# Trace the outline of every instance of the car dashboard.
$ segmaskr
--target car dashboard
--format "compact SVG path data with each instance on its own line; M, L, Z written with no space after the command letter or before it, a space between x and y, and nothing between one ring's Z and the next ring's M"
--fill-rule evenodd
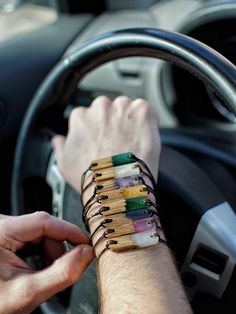
M199 126L203 125L218 128L223 127L228 130L234 129L235 118L233 114L229 112L213 92L205 88L204 84L181 69L162 61L158 61L150 58L138 57L134 58L126 58L109 63L90 73L79 86L82 95L92 98L96 95L105 94L113 98L123 93L132 98L137 98L141 97L147 99L151 105L155 107L158 113L161 127L172 127L184 125ZM177 1L162 1L146 9L131 9L110 11L99 16L84 30L67 50L65 56L76 50L82 42L100 34L120 29L137 28L158 28L188 35L209 45L221 53L234 63L235 59L235 45L234 32L236 12L236 3L223 1L190 1L181 0Z
M195 313L233 313L232 308L235 304L236 284L236 266L232 270L231 279L227 281L227 288L216 297L219 292L213 285L209 287L208 283L213 281L203 281L202 286L207 286L206 291L195 295L194 286L198 287L197 278L191 275L186 264L186 255L192 242L199 220L195 213L189 209L193 207L194 191L199 198L208 196L201 179L207 177L219 189L227 203L225 210L231 211L226 220L232 230L232 234L236 236L229 218L236 209L236 157L236 138L235 134L236 118L219 97L196 77L168 62L140 56L120 59L105 64L88 73L78 85L76 91L66 105L42 110L36 122L35 128L37 136L48 138L48 135L57 133L66 134L68 129L68 120L71 110L78 106L88 106L97 95L107 95L111 100L120 95L126 95L132 99L144 98L157 110L163 148L161 160L159 201L161 210L160 214L167 236L168 241L177 261L179 270L184 269L182 277ZM5 214L18 214L11 207L11 192L14 152L22 121L33 97L43 80L59 61L78 50L83 43L103 33L111 33L116 30L140 28L155 28L184 34L202 42L215 49L235 64L236 60L236 1L214 0L205 1L201 0L123 1L106 0L106 10L96 16L91 12L75 14L59 14L57 21L41 29L0 44L0 130L0 164L2 192L0 203L1 212ZM44 158L40 155L27 161L36 175L26 177L23 183L25 214L40 207L59 217L80 225L81 221L77 214L78 209L79 195L63 179L57 169L54 158L51 154L51 146L47 143L45 151L47 155L47 171L43 179L37 176L37 159ZM93 265L86 276L68 292L41 306L40 313L55 313L54 306L61 313L96 313L97 295L93 290L88 288L88 282L95 286L95 274ZM193 256L188 262L203 268L203 273L220 282L224 267L227 263L227 256L201 247L201 252ZM199 178L188 171L187 165L194 171L198 168L203 176ZM181 162L183 171L178 172L173 166L177 161ZM172 190L166 176L172 176L176 170L175 177L172 177ZM180 185L184 189L191 180L189 189L181 190ZM196 200L195 206L201 205L201 200ZM86 303L88 299L92 302L88 308ZM216 238L221 236L213 231ZM169 152L173 158L168 160Z

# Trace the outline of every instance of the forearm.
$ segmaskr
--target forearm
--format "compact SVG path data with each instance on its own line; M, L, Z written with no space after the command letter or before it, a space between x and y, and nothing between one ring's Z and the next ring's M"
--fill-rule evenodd
M100 285L101 305L102 313L139 313L141 308L143 313L182 313L192 313L171 255L169 250L165 244L161 243L156 246L143 249L129 251L122 253L114 253L108 250L100 260L98 266L98 273Z
M192 313L171 253L166 244L160 242L158 245L147 248L132 250L120 253L115 253L110 250L105 251L100 258L97 266L101 304L101 313L105 314L109 313L139 313L142 307L142 313L182 313ZM105 246L105 240L96 246L96 255L99 256ZM99 216L92 219L90 226L92 232L101 219ZM95 235L93 239L93 245L102 235L104 230L100 229ZM96 205L91 208L89 216L93 215L98 210ZM85 199L88 199L92 192L93 186L85 195ZM163 233L160 238L164 238Z

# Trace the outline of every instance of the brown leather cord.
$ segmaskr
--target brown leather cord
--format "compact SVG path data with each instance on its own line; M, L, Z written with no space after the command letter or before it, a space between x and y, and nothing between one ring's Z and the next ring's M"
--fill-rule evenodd
M168 247L169 247L167 241L163 239L160 237L159 238L159 242L164 244Z
M158 195L156 191L151 187L147 185L147 189L148 188L150 193L153 194L153 195L155 199L155 201L158 207L159 207L158 202Z
M118 241L116 240L110 239L112 240L108 240L105 247L100 253L97 257L97 261L98 263L101 257L106 251L110 249L110 245L114 245L118 243ZM159 240L159 242L165 244L168 248L168 245L166 241L160 237L159 233L156 233L152 236L158 236Z
M109 218L107 218L102 221L100 223L94 230L90 236L90 238L91 242L94 236L97 232L98 231L102 228L105 228L107 225L108 224L112 222L113 220Z
M100 173L96 173L95 172L94 177L99 177L103 175Z
M156 192L153 190L155 189L156 185L154 178L149 168L144 161L143 161L134 155L133 154L133 158L137 160L147 171L148 172L143 171L143 170L140 166L140 171L149 178L153 185L153 189L149 186L145 184L144 179L143 182L147 187L151 193L153 193L156 198L157 198ZM80 200L81 198L81 203L83 206L83 195L87 188L92 185L96 176L101 176L101 174L99 173L94 174L92 178L91 183L90 181L84 189L84 186L86 175L96 163L92 163L86 171L82 174L81 183L81 195ZM84 206L85 209L90 201L91 202L94 196L92 196L86 203ZM97 187L95 188L99 189L100 185ZM83 220L84 222L84 217Z
M92 240L94 236L97 232L98 231L102 228L105 228L107 225L108 224L112 222L113 220L114 219L107 218L100 222L100 223L94 230L90 237L90 241L92 244ZM162 230L161 226L156 222L156 228L160 230ZM156 220L150 219L149 224L153 223ZM111 232L107 232L110 233L115 232L115 230L113 229L107 229L110 230L114 230Z
M86 220L86 217L88 213L91 208L95 203L100 203L102 199L103 200L108 198L107 196L103 195L97 198L96 202L92 202L95 198L97 195L96 191L96 187L95 186L94 194L92 196L86 204L85 206L82 211L82 219L85 224ZM90 204L87 205L88 202L89 203L90 201Z
M145 188L141 189L140 191L142 192L147 191L155 196L156 199L157 195L157 194L149 185L145 184L145 183L144 181ZM103 200L109 199L108 198L108 196L106 195L101 195L100 197L99 195L98 202L99 202ZM102 186L100 185L98 186L96 186L96 191L100 189Z
M96 201L95 201L90 204L89 205L89 206L85 208L85 206L82 210L82 220L85 224L86 218L86 217L91 208L95 203L96 205Z
M85 179L87 174L90 170L90 166L82 175L81 180L81 192L80 199L82 206L83 204L83 190Z
M140 173L148 178L151 182L152 186L147 185L143 177L141 177L144 185L143 191L147 191L152 194L155 198L156 202L154 202L148 198L144 202L148 204L154 208L147 209L147 213L151 213L151 216L158 216L158 207L157 200L156 185L155 180L150 170L145 162L134 156L134 158L138 163L136 166L140 168ZM91 217L87 217L90 210L92 206L96 203L101 203L102 200L105 200L109 197L106 195L98 195L98 191L103 188L102 182L94 188L93 194L86 203L83 208L83 221L89 231L89 222L92 218L100 215L103 216L103 212L111 208L107 206L103 206L96 211ZM91 187L94 182L96 177L102 175L99 173L93 174L91 181L84 187L86 175L91 168L91 165L83 175L81 181L81 200L83 199L83 195L86 190ZM99 230L103 228L107 228L107 225L113 220L110 218L105 218L96 226L92 233L90 237L90 244ZM115 232L115 229L109 228L108 227L96 241L94 245L95 249L103 240L108 238L108 234ZM119 243L117 240L110 240L106 242L106 246L102 251L97 258L99 260L106 250L110 249L110 245ZM158 236L160 242L167 244L165 240L160 237L158 230L163 231L157 220L155 222L157 232L152 236ZM153 222L154 219L150 219L150 223Z
M84 193L94 182L93 177L92 180L87 184L83 190L82 189L81 195L81 197Z
M92 195L89 199L84 206L84 209L86 209L89 204L93 201L97 193L97 190L95 186L94 191Z
M98 198L98 202L102 202L100 201L104 200L108 199L108 196L106 195L102 195Z
M156 204L149 199L147 199L146 198L145 203L150 205L157 209L160 207L158 206L160 205Z
M91 216L87 218L86 217L90 209L96 202L92 203L91 203L89 207L83 212L83 221L88 231L89 231L89 225L88 227L89 220L93 218L94 217L101 215L105 211L107 211L111 208L108 206L103 206L95 213ZM159 207L159 205L154 203L149 199L145 200L145 203L149 204L155 208L157 210ZM147 209L147 211L152 212L152 214L158 216L158 212L151 209ZM117 214L119 214L118 212Z
M145 183L144 184L146 185L147 191L154 195L156 199L158 196L155 190Z
M135 161L137 161L145 168L148 173L150 177L150 179L153 185L153 187L156 187L156 183L154 178L149 168L145 162L134 155L133 154L133 158L137 160Z
M93 201L97 195L97 189L95 186L93 194L90 198L86 203L83 208L82 213L82 221L85 222L86 218L86 216L92 206L93 205L97 202L93 202Z
M151 224L155 223L156 228L160 230L162 230L161 226L159 225L158 225L157 221L153 218L151 218L147 223L147 224Z
M95 217L101 215L102 217L102 213L105 211L107 211L111 208L110 207L104 206L102 207L95 213L91 216L86 219L85 222L85 224L87 227L90 220L91 219ZM154 215L158 217L158 212L156 210L150 209L148 209L144 210L148 213L151 213L153 217L153 215ZM120 214L118 213L120 212L116 213L116 214Z
M81 183L81 201L83 198L83 195L86 190L91 186L92 186L93 183L95 183L95 176L93 175L90 182L84 187L84 182L83 185ZM83 204L82 200L81 202L82 206Z
M95 244L93 246L95 249L96 247L103 239L107 238L107 235L114 232L116 230L112 229L108 229L100 236L102 237L99 237Z
M138 168L139 167L141 173L145 176L149 178L153 185L153 180L151 175L147 172L143 170L141 166L139 164Z
M167 241L161 238L158 232L157 232L150 237L156 237L156 235L159 239L159 242L164 244L168 246Z
M91 216L86 219L85 218L85 223L88 223L90 219L93 219L91 218L95 217L99 215L102 215L103 212L108 210L111 208L107 206L102 206L98 211Z
M87 184L85 188L84 189L85 180L86 176L89 171L91 171L91 168L95 165L97 164L95 163L91 163L91 164L87 170L82 174L81 181L81 192L80 199L82 206L83 204L83 195L84 193L87 189L88 188L92 185L94 181L95 175L92 176L92 180Z
M101 257L106 251L110 249L110 245L115 244L116 244L119 242L115 240L108 240L105 248L103 249L99 255L98 257L97 255L97 259L98 263Z
M153 188L152 188L145 183L144 183L149 189L150 187L150 192L151 190L154 195L157 203L157 192L156 194L155 190L157 187L157 186L152 175L151 175L147 172L145 172L140 166L140 172L150 180L153 186Z

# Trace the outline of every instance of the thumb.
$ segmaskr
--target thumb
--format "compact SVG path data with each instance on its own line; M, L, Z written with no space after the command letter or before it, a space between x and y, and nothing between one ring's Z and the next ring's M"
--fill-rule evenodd
M89 264L93 258L93 250L91 246L85 245L79 245L69 252L64 255L58 259L49 267L43 270L29 275L28 279L31 283L30 285L31 289L31 293L33 293L32 299L38 303L33 305L35 307L47 300L60 291L70 286L78 280Z
M62 155L66 139L66 137L61 135L57 135L52 138L52 144L55 155L55 156L57 163L61 163L60 162Z

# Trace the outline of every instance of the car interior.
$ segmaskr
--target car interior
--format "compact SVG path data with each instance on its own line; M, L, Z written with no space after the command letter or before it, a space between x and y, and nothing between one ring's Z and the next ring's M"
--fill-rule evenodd
M73 222L85 230L81 218L80 195L64 181L57 167L50 140L53 134L67 134L69 116L72 109L78 106L88 106L97 95L105 95L112 99L124 94L132 99L144 98L155 108L158 114L162 144L161 162L158 178L158 194L161 221L194 313L235 313L236 279L236 79L236 1L218 0L103 0L99 1L87 0L20 1L0 0L0 171L1 175L0 214L21 215L40 210L44 210L57 217ZM99 309L95 263L93 262L79 282L42 304L34 313L88 314L97 313ZM42 256L34 254L25 257L26 261L37 268L42 266Z

